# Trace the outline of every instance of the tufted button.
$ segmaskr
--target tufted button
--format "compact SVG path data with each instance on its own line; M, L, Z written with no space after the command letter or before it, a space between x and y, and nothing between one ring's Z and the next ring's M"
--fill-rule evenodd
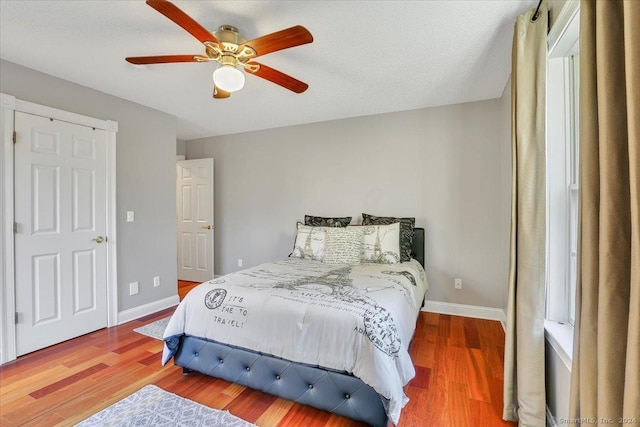
M281 379L280 375L276 375L275 379L276 377L276 380L280 380Z
M313 384L309 384L308 387L309 389L313 389L314 385L313 387Z
M246 367L246 371L249 372L250 371L250 367Z
M197 357L199 356L199 353L197 352L195 352L194 356Z
M222 364L224 363L224 361L221 357L221 359L219 359L219 363Z
M345 399L350 399L350 394L346 394L345 397Z

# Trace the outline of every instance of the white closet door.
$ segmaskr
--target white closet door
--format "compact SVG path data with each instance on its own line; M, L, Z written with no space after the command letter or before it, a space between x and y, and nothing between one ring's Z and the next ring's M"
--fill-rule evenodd
M178 279L188 281L203 282L213 278L214 270L214 197L214 165L212 157L204 159L184 160L177 162L177 206L178 228Z
M28 114L15 112L15 126L17 141L15 148L15 219L17 226L15 237L16 281L16 307L17 317L16 334L17 356L88 333L107 326L106 219L106 132L88 127Z

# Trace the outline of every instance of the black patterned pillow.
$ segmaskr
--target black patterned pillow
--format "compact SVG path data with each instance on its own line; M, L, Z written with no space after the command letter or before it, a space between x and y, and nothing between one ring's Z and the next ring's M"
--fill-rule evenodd
M407 262L411 260L411 254L413 242L413 229L415 225L415 218L411 217L404 218L386 217L380 217L362 213L363 221L363 225L383 225L392 224L398 222L400 223L400 250L401 262Z
M351 221L352 217L319 217L315 216L305 215L305 225L312 226L337 227L346 227Z

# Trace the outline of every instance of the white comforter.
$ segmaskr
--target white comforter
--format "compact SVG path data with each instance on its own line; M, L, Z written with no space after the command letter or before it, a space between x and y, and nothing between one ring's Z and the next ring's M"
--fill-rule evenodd
M352 373L389 400L388 416L396 425L402 408L408 400L402 389L416 374L407 348L414 332L416 320L427 288L425 273L418 261L390 265L380 264L345 265L289 258L230 274L204 283L194 288L178 306L164 333L163 365L167 363L176 351L177 336L188 335L253 350L294 361Z

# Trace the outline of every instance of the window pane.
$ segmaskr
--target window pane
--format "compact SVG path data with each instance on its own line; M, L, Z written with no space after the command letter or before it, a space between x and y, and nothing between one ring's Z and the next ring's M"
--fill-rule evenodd
M571 57L570 64L570 92L571 98L569 151L568 154L568 200L569 205L568 214L568 221L569 239L567 259L568 263L568 320L573 325L575 318L575 304L577 269L578 204L579 160L579 55Z

